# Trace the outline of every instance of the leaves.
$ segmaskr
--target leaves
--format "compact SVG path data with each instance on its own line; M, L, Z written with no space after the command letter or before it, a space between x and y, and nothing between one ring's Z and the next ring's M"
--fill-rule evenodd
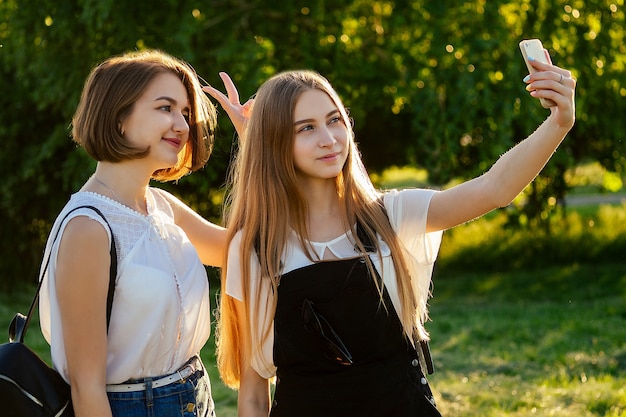
M0 72L2 79L0 126L0 172L5 180L1 185L2 250L38 260L43 242L23 224L49 225L67 198L91 173L94 164L70 142L68 127L89 69L107 57L132 49L159 48L190 62L207 83L221 87L218 71L229 71L244 98L253 94L260 83L279 70L309 67L322 73L334 85L355 118L356 136L367 166L373 173L391 165L413 164L427 170L434 185L444 184L456 177L472 177L485 171L498 156L532 132L548 113L527 93L521 80L526 73L517 45L522 38L540 37L556 63L570 69L578 80L576 125L543 174L530 193L536 204L523 206L524 216L542 220L553 207L545 203L550 195L560 199L567 188L558 178L575 162L592 159L623 176L626 165L625 125L626 89L623 2L597 1L444 1L320 0L276 3L269 0L214 0L121 2L112 0L23 1L1 0L0 5ZM230 156L233 128L221 110L216 150L204 171L185 178L170 188L208 216L219 218L218 197ZM24 267L3 262L0 267L3 276L22 276Z

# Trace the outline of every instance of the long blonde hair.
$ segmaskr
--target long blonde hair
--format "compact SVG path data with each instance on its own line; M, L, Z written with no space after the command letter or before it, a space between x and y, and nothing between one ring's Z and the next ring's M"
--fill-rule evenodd
M308 238L306 224L307 206L298 186L293 156L294 136L294 111L297 101L304 91L316 89L326 93L338 108L350 134L348 158L341 172L336 178L336 188L344 215L350 225L361 224L370 242L374 243L376 252L380 252L376 232L388 244L392 254L402 308L401 321L406 334L413 340L428 338L421 323L426 318L426 303L415 298L403 249L379 201L380 196L369 179L356 146L349 116L338 95L326 79L314 71L303 70L280 73L267 80L258 90L239 153L235 158L229 178L229 193L226 199L224 214L229 244L237 233L241 232L240 248L233 248L229 256L239 259L243 293L244 317L236 317L234 301L225 291L227 267L222 268L222 293L217 332L218 369L225 384L238 389L242 368L248 365L251 357L269 335L269 327L262 330L260 340L253 340L253 328L257 323L251 323L250 317L263 319L259 309L261 293L251 294L250 259L257 253L262 280L267 280L276 295L281 273L281 257L291 229L295 230L306 252ZM362 253L367 251L353 229L356 243ZM276 306L275 296L269 310L274 313ZM372 273L374 268L367 256L365 258ZM250 311L250 304L257 305L256 311ZM237 320L242 320L244 325L238 326ZM380 292L382 301L382 289L376 280ZM252 304L253 296L257 302Z

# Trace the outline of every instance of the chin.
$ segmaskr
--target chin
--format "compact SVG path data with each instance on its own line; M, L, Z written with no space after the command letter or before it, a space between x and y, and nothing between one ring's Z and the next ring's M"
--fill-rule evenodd
M177 165L179 161L178 154L175 154L177 155L164 157L162 160L162 164L164 165L164 169L171 168Z

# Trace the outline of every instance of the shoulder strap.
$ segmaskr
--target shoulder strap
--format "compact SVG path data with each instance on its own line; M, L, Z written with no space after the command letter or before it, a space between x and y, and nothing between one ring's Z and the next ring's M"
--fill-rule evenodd
M419 340L420 355L426 366L426 371L430 374L434 374L434 367L430 351L429 341L425 340ZM358 238L360 239L367 252L371 252L375 251L374 241L373 243L370 237L365 231L361 223L357 221L356 229ZM387 219L389 220L388 214L384 205L383 196L376 200L376 202L381 208Z
M376 248L375 244L370 237L366 232L361 222L357 220L356 225L356 232L357 236L365 248L366 252L375 252ZM380 207L383 213L388 220L388 216L383 200L383 196L381 196L375 201ZM356 246L355 244L355 249L357 249Z
M48 268L52 251L52 247L58 238L62 224L71 213L82 208L87 208L96 212L105 222L109 228L111 235L110 255L111 259L110 264L109 284L107 298L107 331L110 322L117 269L117 255L115 241L112 229L109 223L100 210L93 206L89 205L83 205L70 210L63 218L60 223L52 242L50 252L46 258L45 265L40 275L38 285L27 315L25 316L19 313L14 318L9 327L9 339L11 342L16 341L23 343L25 334L37 303L44 276Z

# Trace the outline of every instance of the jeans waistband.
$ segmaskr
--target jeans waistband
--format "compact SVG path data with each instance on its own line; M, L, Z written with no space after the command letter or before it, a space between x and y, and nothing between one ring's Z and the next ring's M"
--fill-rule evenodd
M193 356L188 362L175 372L168 375L151 378L144 378L142 382L132 383L110 384L106 386L106 392L126 392L145 391L149 385L153 389L154 389L174 383L183 382L197 372L203 370L202 364L200 358L197 356Z

